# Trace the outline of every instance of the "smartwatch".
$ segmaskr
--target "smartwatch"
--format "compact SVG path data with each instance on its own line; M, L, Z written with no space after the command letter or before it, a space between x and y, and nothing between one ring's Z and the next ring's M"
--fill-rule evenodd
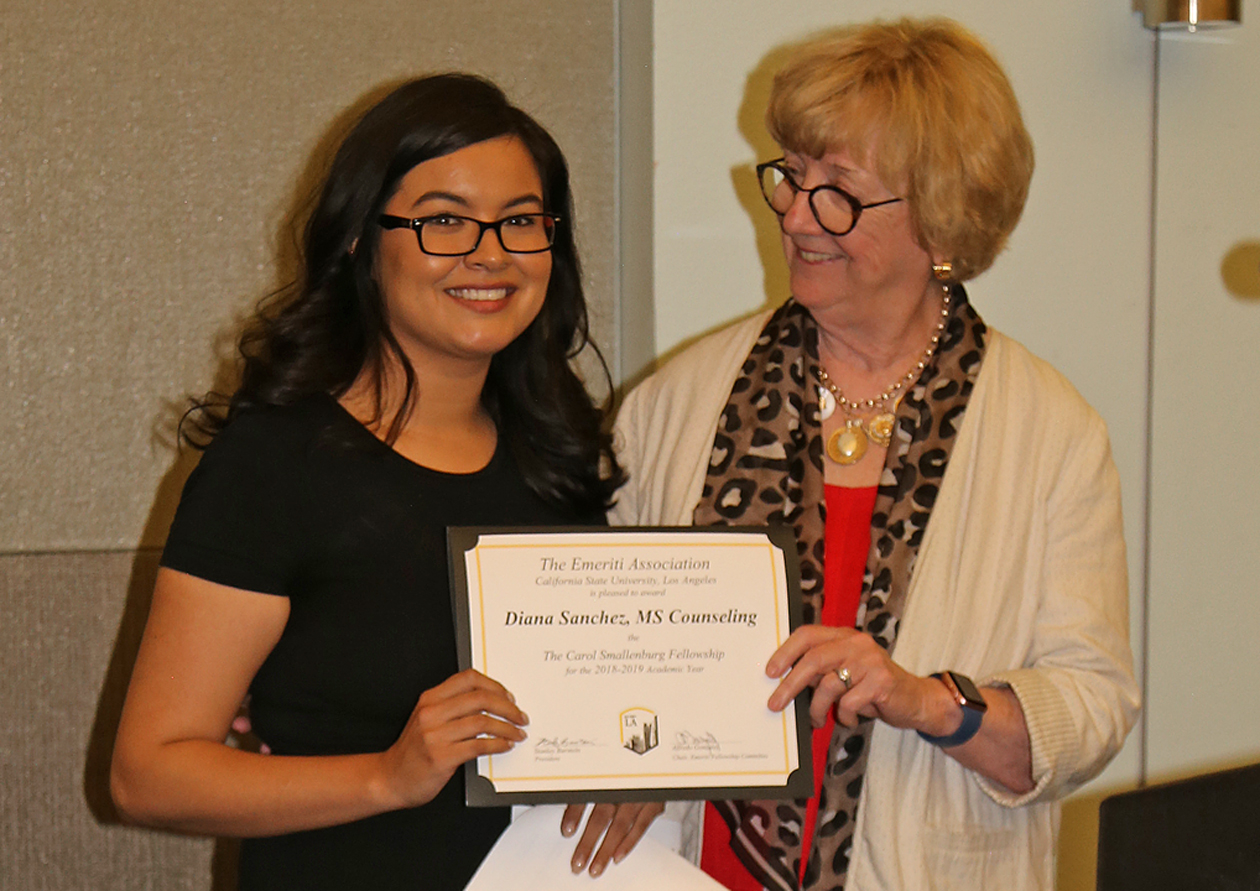
M959 727L953 734L946 736L931 736L919 730L919 736L928 742L943 748L958 746L970 740L979 731L987 705L975 684L969 677L953 671L944 671L930 675L943 683L963 712L963 720Z

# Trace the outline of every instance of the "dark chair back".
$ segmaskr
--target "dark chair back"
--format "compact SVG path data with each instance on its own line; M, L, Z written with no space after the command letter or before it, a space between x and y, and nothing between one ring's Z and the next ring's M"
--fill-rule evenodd
M1098 855L1097 891L1260 891L1260 764L1109 796L1101 803Z

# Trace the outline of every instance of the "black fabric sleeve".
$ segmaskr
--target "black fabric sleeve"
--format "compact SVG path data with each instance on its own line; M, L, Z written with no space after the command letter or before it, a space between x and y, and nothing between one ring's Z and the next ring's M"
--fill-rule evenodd
M306 511L303 437L280 411L265 411L236 418L215 438L186 482L160 564L212 582L240 589L284 596L301 560L301 542L308 539L301 530Z

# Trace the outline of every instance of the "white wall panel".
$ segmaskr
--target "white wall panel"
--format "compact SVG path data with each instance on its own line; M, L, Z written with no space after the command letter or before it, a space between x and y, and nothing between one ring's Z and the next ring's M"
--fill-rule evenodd
M1260 517L1260 398L1254 386L1257 346L1260 342L1260 105L1260 19L1245 17L1243 27L1179 38L1162 37L1159 52L1159 138L1157 187L1152 492L1152 554L1148 705L1149 767L1152 778L1164 778L1260 758L1260 654L1260 550L1255 546Z

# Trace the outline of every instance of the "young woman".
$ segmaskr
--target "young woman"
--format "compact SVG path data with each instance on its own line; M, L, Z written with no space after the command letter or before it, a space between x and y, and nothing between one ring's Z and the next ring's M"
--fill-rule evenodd
M458 672L447 576L445 529L448 525L598 523L622 477L596 409L568 361L587 344L587 319L573 234L567 166L551 136L488 82L461 74L409 81L366 113L340 147L305 232L303 279L263 310L241 342L243 381L222 412L208 399L190 417L209 446L187 485L171 531L117 738L111 785L120 811L134 822L186 832L242 837L241 888L462 888L508 821L506 809L466 809L459 765L476 756L506 751L525 738L528 719L501 684L473 671ZM574 869L598 872L627 853L661 808L605 805L593 815L574 855ZM224 743L233 715L248 692L254 728L273 754L250 754ZM561 831L574 833L583 809L569 808Z

